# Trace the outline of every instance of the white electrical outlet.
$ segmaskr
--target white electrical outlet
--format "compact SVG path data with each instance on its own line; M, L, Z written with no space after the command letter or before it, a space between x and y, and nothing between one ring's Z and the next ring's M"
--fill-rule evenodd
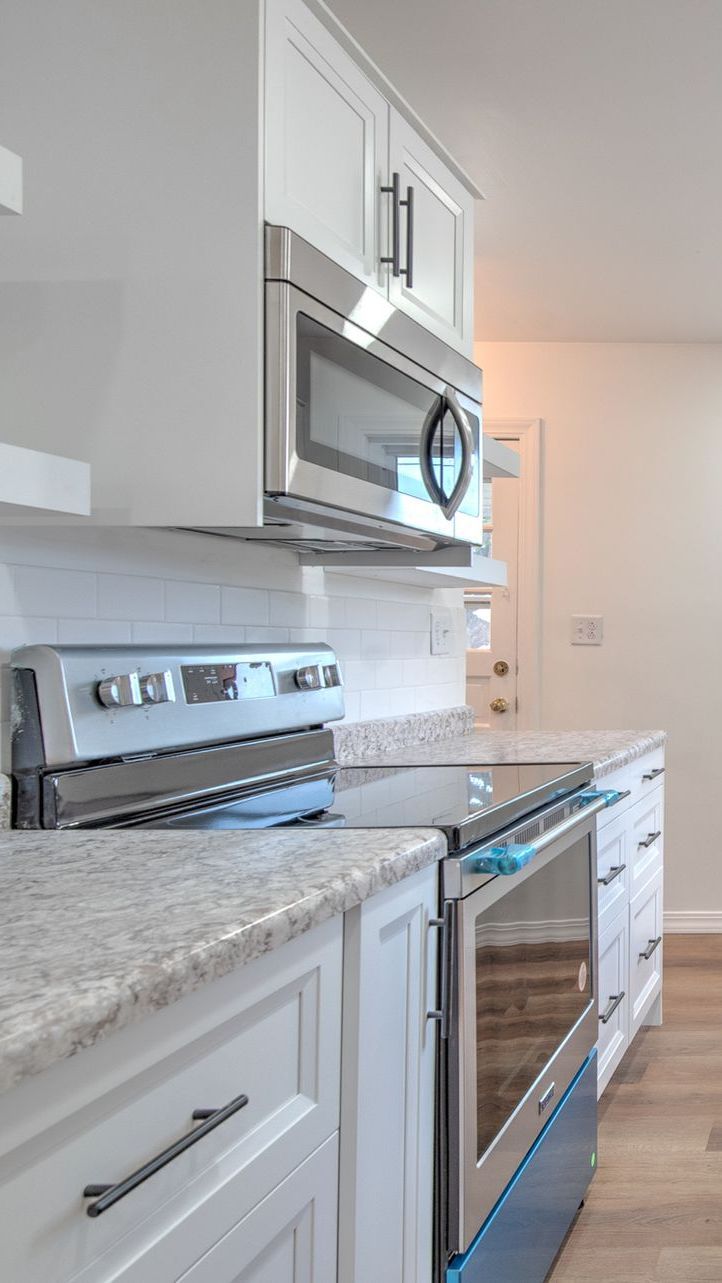
M447 608L439 608L431 612L430 650L432 655L449 655L452 651L453 622L451 610Z
M603 617L598 615L576 615L572 617L571 645L601 645L603 641Z

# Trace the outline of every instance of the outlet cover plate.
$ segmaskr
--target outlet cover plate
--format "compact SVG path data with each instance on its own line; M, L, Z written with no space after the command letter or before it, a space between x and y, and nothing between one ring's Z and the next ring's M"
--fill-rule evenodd
M452 611L448 608L438 608L431 611L430 649L432 655L450 655L452 651L453 625Z
M571 619L571 645L589 645L598 646L603 644L603 617L599 615L573 615Z

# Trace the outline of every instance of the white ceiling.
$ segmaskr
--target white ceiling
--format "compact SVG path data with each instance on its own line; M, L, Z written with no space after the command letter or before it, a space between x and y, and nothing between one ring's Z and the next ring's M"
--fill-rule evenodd
M446 0L329 0L336 14L486 193L477 215L476 334L487 339L722 341L722 0Z

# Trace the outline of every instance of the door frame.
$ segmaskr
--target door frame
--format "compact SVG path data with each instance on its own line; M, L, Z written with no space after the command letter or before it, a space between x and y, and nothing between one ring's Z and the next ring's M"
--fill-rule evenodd
M519 483L519 519L517 583L517 696L518 700L517 731L538 730L541 722L542 616L542 530L543 420L539 419L485 419L483 432L501 441L510 440L518 441L521 464Z

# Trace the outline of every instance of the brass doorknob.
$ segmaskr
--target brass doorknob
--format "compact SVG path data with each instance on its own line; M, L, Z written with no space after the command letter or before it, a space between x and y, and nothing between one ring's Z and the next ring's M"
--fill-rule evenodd
M509 701L501 697L497 697L490 702L490 709L496 713L505 713L509 707Z
M499 660L493 664L493 670L495 674L500 677L506 676L509 672L509 665L507 661L503 660Z

